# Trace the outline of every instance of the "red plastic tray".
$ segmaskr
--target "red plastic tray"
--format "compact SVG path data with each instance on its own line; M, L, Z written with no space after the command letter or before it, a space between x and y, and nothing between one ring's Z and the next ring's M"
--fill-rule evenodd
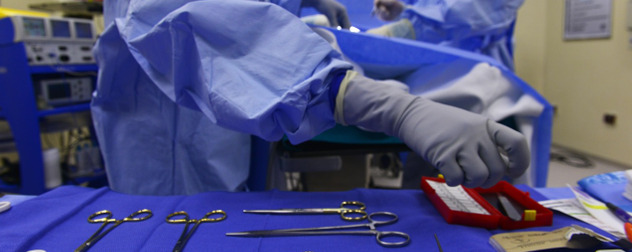
M443 200L427 182L429 180L442 183L446 183L444 179L439 178L423 177L421 181L421 188L425 194L448 223L480 227L491 229L499 228L509 230L540 226L548 226L552 225L553 212L539 204L539 203L530 198L529 193L521 191L506 181L501 181L493 187L485 189L483 188L469 188L463 187L464 191L468 194L485 209L490 213L490 215L471 213L451 210ZM487 194L489 193L502 193L509 199L515 203L519 204L522 208L536 211L535 219L530 221L525 221L523 212L521 221L515 221L504 215L498 210L486 201L481 194Z

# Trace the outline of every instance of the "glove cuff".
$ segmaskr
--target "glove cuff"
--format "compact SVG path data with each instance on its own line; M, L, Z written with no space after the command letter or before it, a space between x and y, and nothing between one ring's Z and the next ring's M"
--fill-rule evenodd
M405 112L407 108L417 97L409 94L407 86L400 82L392 80L378 81L366 77L349 70L341 83L336 102L336 106L334 117L337 123L344 125L350 125L357 126L369 131L382 132L389 135L394 136L401 121L401 117Z
M347 125L347 124L344 118L344 96L346 92L347 87L349 83L354 77L358 75L358 73L354 71L348 70L345 76L341 82L340 85L337 96L336 97L336 104L334 114L334 118L336 122L342 125Z

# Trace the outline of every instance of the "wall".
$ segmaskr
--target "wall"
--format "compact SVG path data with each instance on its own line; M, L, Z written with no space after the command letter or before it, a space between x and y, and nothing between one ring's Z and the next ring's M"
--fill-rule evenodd
M542 93L544 89L545 52L546 35L545 33L546 25L546 15L542 15L546 12L546 7L547 1L527 0L519 10L516 23L514 39L515 52L514 50L515 68L517 74L539 92Z
M14 9L25 10L30 10L28 6L31 4L54 2L50 0L0 0L0 6L2 7Z
M557 108L553 128L553 143L632 167L632 108L632 50L628 44L629 34L625 23L627 16L627 1L612 0L612 36L607 39L563 41L564 9L564 0L551 0L547 1L527 0L519 13L516 29L516 73L529 83ZM603 122L604 113L613 113L617 115L616 125L608 125Z

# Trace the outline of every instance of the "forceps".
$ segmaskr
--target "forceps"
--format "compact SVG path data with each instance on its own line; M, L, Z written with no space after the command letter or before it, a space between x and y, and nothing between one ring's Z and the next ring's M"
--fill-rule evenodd
M273 230L262 230L238 232L226 233L227 236L261 237L264 236L317 235L376 235L376 241L381 245L387 247L397 247L407 245L410 241L410 236L405 233L397 231L378 231L375 227L379 225L384 225L394 223L399 219L396 214L389 212L375 212L368 215L369 223L363 224L318 227L308 228L279 229ZM390 242L382 239L386 237L399 237L401 241ZM367 227L371 230L358 231L360 230L355 230L343 231L347 229L358 228L364 228ZM384 220L375 220L377 219L386 219Z
M226 219L227 215L223 210L213 210L213 211L206 213L203 218L198 220L194 219L190 219L188 213L184 211L175 212L170 214L166 217L166 222L174 224L185 223L185 227L175 246L174 247L173 251L176 252L182 251L187 242L192 235L196 230L201 223L206 222L217 222ZM191 223L196 223L190 230L187 229ZM216 218L209 218L214 215L220 216ZM175 219L176 216L182 216L179 218Z
M339 213L342 219L347 220L362 220L367 218L366 207L364 203L357 201L343 201L340 206L340 208L294 208L271 210L243 210L244 213L251 213L274 214L309 214L332 213Z
M115 228L125 222L135 222L144 220L149 218L153 216L153 213L148 209L143 209L133 213L127 217L123 219L119 220L112 218L112 213L108 210L97 211L88 217L88 222L93 223L97 223L101 222L103 223L97 231L93 235L88 238L88 240L75 250L75 252L87 250L98 241ZM110 222L115 224L109 228L105 230L104 229ZM105 217L99 218L95 217L105 215ZM144 215L141 217L136 217L140 215Z

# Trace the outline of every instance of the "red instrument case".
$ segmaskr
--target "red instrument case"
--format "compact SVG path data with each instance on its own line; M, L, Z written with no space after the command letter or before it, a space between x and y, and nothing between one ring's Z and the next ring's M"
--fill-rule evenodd
M432 186L447 186L444 179L439 178L423 177L421 181L421 188L432 203L448 223L480 227L491 229L499 228L509 230L540 226L548 226L552 225L553 212L549 210L530 198L529 193L521 191L506 181L501 181L492 187L486 189L482 188L470 188L462 187L465 192L475 201L479 204L476 208L482 207L488 214L460 211L455 209L454 198L448 198L444 192L437 192ZM519 222L503 214L498 206L503 205L494 206L487 199L498 197L500 194L504 195L521 215ZM452 205L452 209L448 205Z

